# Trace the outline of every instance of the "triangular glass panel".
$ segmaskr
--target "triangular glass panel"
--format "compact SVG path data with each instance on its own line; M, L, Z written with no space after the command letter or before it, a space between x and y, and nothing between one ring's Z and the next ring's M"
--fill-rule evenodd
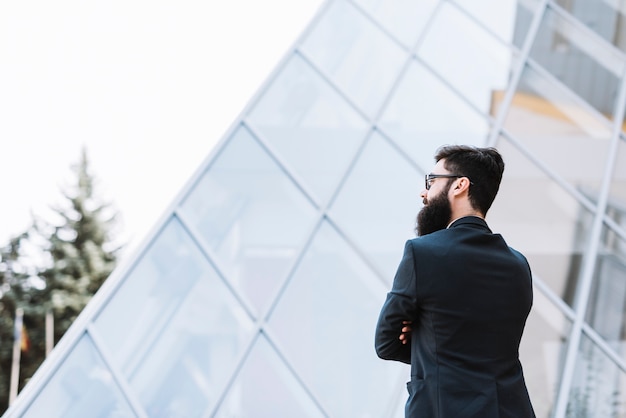
M414 47L419 35L427 24L439 0L427 0L423 1L405 0L356 0L355 2L364 8L372 18L376 20L408 48L412 49Z
M331 3L328 10L309 36L303 42L302 49L306 55L311 57L312 61L335 80L341 90L347 93L368 116L374 117L390 90L408 56L408 51L403 50L352 5L344 0L339 0ZM382 61L386 65L379 65Z
M385 110L379 123L382 130L401 146L424 172L429 172L434 162L433 157L437 148L444 144L471 144L483 146L490 131L488 120L451 90L440 80L421 64L413 61L410 65Z
M382 416L390 410L400 372L408 373L400 363L382 361L376 355L373 345L373 331L388 289L337 232L328 223L323 223L268 320L268 327L284 355L331 416L350 417ZM333 379L328 379L328 371L332 371ZM359 384L354 383L357 375Z
M118 366L150 416L187 417L200 416L205 409L214 405L233 370L233 365L242 354L252 332L252 320L181 226L177 220L172 219L164 228L97 317L94 329Z
M247 120L277 152L280 158L311 187L317 198L320 207L326 204L370 127L368 123L298 55L294 55L251 111Z
M483 114L489 114L494 93L505 90L508 84L512 68L513 52L503 44L479 26L455 6L444 1L439 8L425 36L417 51L418 57L424 61L429 67L447 81Z
M269 343L262 333L257 340L242 368L231 385L227 395L214 416L216 418L236 418L259 417L286 418L301 417L322 418L326 416L320 409Z
M401 257L401 252L406 240L414 237L415 217L422 204L422 200L419 194L423 188L423 172L420 172L379 134L374 132L330 209L330 216L338 225L340 230L344 231L384 278L391 283Z
M256 312L261 312L274 295L279 285L283 280L318 218L318 213L311 203L286 174L251 135L247 129L240 126L209 168L200 178L184 200L179 211L202 241L215 255L229 282L251 302Z
M111 372L105 364L92 341L86 333L79 340L46 384L44 388L21 417L26 418L82 418L86 417L103 418L133 418L139 416L133 410Z

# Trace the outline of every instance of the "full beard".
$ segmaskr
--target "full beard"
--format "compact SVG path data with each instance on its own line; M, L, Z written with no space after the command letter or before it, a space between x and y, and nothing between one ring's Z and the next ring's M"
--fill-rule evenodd
M417 216L417 222L416 231L418 236L422 236L447 228L452 216L450 203L447 197L447 192L449 188L445 189L440 194L428 201L425 205L419 212Z

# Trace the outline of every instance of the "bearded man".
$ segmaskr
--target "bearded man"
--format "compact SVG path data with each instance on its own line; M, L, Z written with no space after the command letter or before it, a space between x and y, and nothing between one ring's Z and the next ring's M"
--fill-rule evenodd
M392 287L382 308L376 329L375 346L377 354L382 359L400 361L411 365L411 378L407 385L409 395L405 409L406 418L527 418L535 416L528 394L519 357L519 345L532 303L532 280L529 264L522 254L509 247L501 235L492 233L484 218L498 191L504 169L503 159L496 149L456 145L439 148L435 156L436 163L431 173L426 175L425 188L421 194L424 205L417 217L417 238L407 241Z

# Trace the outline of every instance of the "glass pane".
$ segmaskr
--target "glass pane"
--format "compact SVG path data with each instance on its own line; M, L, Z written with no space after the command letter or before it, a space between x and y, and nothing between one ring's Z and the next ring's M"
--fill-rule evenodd
M534 294L533 307L527 321L520 347L520 358L524 371L524 375L532 404L538 418L549 418L554 406L555 401L566 352L567 338L570 332L571 324L564 315L538 288L534 286ZM536 274L532 280L541 280Z
M617 350L626 342L626 242L609 228L605 226L603 230L600 250L597 257L592 287L590 293L587 307L586 320L606 341ZM622 207L622 218L626 208Z
M626 416L626 377L623 371L598 348L590 339L583 334L578 354L572 388L570 392L566 415L569 418L583 418L622 417Z
M365 9L400 41L408 48L413 48L418 38L431 16L439 0L426 0L417 2L413 0L356 0L356 3L360 5Z
M321 69L332 77L341 89L347 93L369 116L373 117L377 112L407 58L407 53L403 50L353 6L344 0L339 0L332 3L318 25L303 43L302 49Z
M620 137L616 158L613 175L611 183L607 214L626 231L626 140L622 137Z
M380 125L384 132L402 147L424 172L429 172L434 163L433 157L437 148L445 144L458 144L460 140L464 144L472 144L483 146L489 132L488 121L447 87L436 77L422 65L413 60L381 117Z
M626 21L626 9L623 1L613 0L556 0L556 3L574 16L583 24L603 38L603 39L612 44L624 52L626 52L626 34L624 25Z
M487 219L493 231L502 233L509 245L519 250L526 255L534 275L544 281L554 292L568 303L572 303L580 271L580 265L584 252L588 246L592 216L581 204L523 155L508 141L501 137L498 147L503 156L506 166L499 192L489 213Z
M270 302L318 218L318 213L301 192L244 128L240 128L183 202L181 210L206 243L217 256L228 280L245 295L259 312Z
M268 320L268 327L276 334L277 343L306 385L310 387L330 416L345 417L378 417L387 412L393 399L399 372L403 372L405 379L409 372L402 364L379 360L373 346L373 331L387 291L382 283L336 232L324 222L274 310Z
M96 319L95 326L116 362L130 382L150 416L187 417L200 415L209 405L214 405L225 385L252 332L252 321L190 239L173 219L163 230Z
M554 76L600 112L609 115L613 113L614 102L619 84L619 80L624 71L624 61L620 54L606 42L580 29L548 7L545 13L530 54L533 59L544 67Z
M265 336L261 334L238 376L230 389L229 393L216 414L215 418L262 417L283 418L304 417L324 417L324 415L315 404L266 340Z
M407 399L403 397L400 401L396 403L396 407L395 408L390 416L390 418L405 418L405 411L406 401ZM403 383L402 388L402 392L403 396L406 390L406 383Z
M600 119L574 101L571 95L556 86L530 67L526 67L523 73L506 118L504 127L536 157L576 188L593 202L597 201L607 161L611 134L610 127L605 119Z
M253 109L249 117L251 123L276 150L285 161L313 190L319 198L319 205L326 204L358 147L362 143L370 125L334 90L298 56L295 55Z
M402 249L406 240L415 237L414 231L416 215L422 205L422 200L419 194L423 188L423 173L419 173L394 149L376 132L371 138L330 210L331 217L350 237L391 284L402 254Z
M507 0L495 2L488 0L454 0L454 2L478 20L503 41L510 44L515 44L519 49L523 45L530 23L539 4L539 0Z
M85 333L57 370L24 414L23 418L38 418L42 417L51 418L75 418L92 417L97 418L112 417L116 418L129 417L136 417L111 373L104 363L89 337Z
M419 57L437 73L445 79L479 109L483 114L488 114L491 108L492 95L496 92L506 89L509 79L513 53L506 47L481 28L456 7L444 2L438 10L434 20L417 52Z

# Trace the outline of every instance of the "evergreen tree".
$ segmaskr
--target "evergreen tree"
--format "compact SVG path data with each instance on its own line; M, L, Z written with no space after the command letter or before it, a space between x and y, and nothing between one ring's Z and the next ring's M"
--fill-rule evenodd
M48 304L54 315L55 343L66 331L115 267L118 249L112 248L111 233L115 217L108 205L100 202L94 194L94 179L90 173L86 151L83 149L80 162L74 167L77 183L71 188L63 193L66 200L66 205L55 209L61 222L55 225L38 222L35 227L48 243L47 251L50 257L50 265L39 273L46 283L45 291Z
M4 247L0 247L0 415L8 408L8 400L14 336L14 325L16 308L22 308L24 312L23 322L28 341L22 348L19 387L20 391L46 357L46 343L45 318L47 312L52 312L54 320L54 343L56 344L112 271L116 263L118 248L114 248L111 238L116 215L107 204L100 202L94 193L94 179L90 172L86 151L83 149L79 163L73 167L77 182L62 192L65 203L54 209L58 222L54 223L35 218L29 230L13 239Z

